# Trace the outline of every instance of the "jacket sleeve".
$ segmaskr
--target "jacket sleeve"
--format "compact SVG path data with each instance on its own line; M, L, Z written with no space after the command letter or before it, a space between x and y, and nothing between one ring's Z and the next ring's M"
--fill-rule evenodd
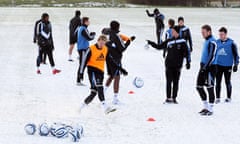
M209 43L209 45L208 49L209 53L207 62L204 66L204 68L208 68L211 64L214 59L215 59L215 55L217 46L216 42L212 41Z
M233 41L232 48L234 59L234 64L237 65L239 64L239 56L237 46Z
M124 52L130 44L130 40L129 40L125 43L121 40L120 36L119 36L116 34L115 33L112 37L112 40L120 52Z
M150 17L154 17L155 16L152 12L152 14L148 11L147 10L147 15Z
M170 40L165 40L164 42L159 45L152 41L148 41L148 44L152 46L154 48L160 50L167 49L167 45L169 41Z
M38 26L39 22L38 20L35 24L34 28L34 32L33 41L36 41L37 39L37 35L38 31L37 33L38 29Z
M39 24L39 34L46 39L49 39L51 35L51 31L50 33L46 33L44 30L44 26L42 22Z
M87 29L86 29L82 31L82 35L89 41L93 40L95 36L94 35L90 35L90 34Z
M91 51L89 47L84 55L83 54L82 61L83 59L82 64L84 65L80 65L83 67L80 69L80 74L83 74L87 65L88 62L91 56Z
M193 51L193 46L191 32L189 28L188 30L188 38L189 42L190 50Z
M185 52L183 53L185 53L186 61L189 65L191 62L191 52L186 42L184 44L185 51L184 49Z

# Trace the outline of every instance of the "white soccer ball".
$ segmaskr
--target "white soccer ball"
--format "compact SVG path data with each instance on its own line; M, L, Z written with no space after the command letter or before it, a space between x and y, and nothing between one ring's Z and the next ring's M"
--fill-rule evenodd
M48 136L48 135L50 131L49 125L48 127L47 123L42 123L39 127L39 135L42 136Z
M72 127L61 123L54 123L51 127L51 131L50 131L52 135L53 136L59 138L63 138L68 137L68 133L70 129L71 131Z
M80 138L79 137L79 132L75 129L73 129L69 131L69 135L71 136L73 142L78 142Z
M31 123L26 125L25 125L24 129L25 129L26 134L30 135L34 135L36 131L36 125Z
M138 77L135 77L135 78L133 82L134 86L136 86L138 88L142 88L144 86L144 82L142 78Z

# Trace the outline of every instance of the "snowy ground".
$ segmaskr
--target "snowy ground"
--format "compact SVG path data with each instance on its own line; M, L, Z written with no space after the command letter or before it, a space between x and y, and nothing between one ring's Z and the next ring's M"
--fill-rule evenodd
M92 25L90 29L100 34L100 29L107 26L111 19L116 19L122 22L122 33L129 35L136 35L137 39L125 54L124 59L124 66L129 70L129 76L122 79L121 90L121 100L125 103L116 112L106 116L101 111L98 98L87 108L79 113L80 102L87 96L89 91L88 87L79 87L75 85L76 70L78 65L77 61L70 63L67 61L68 39L68 21L72 16L75 9L57 8L0 8L0 40L1 44L0 63L1 68L0 75L0 89L1 93L0 102L0 144L7 144L17 143L22 144L63 144L70 143L70 139L60 140L49 137L45 138L38 136L27 136L23 129L24 125L29 122L34 122L38 124L45 121L49 123L55 122L76 123L84 124L85 136L80 143L85 144L172 144L211 144L215 143L220 144L238 144L240 132L240 98L238 94L240 91L239 79L240 73L233 74L233 102L230 104L220 104L215 107L215 114L211 117L200 117L197 112L202 108L199 97L195 89L196 76L199 66L199 62L202 43L203 41L199 32L201 25L207 23L212 25L216 35L219 26L227 26L229 29L229 35L235 39L240 46L239 34L240 16L240 9L212 9L162 8L161 10L167 18L176 18L179 16L185 16L187 25L192 29L194 44L194 51L192 57L192 67L190 71L183 69L179 94L179 105L162 105L165 98L165 87L164 68L162 54L163 53L152 49L147 51L143 47L146 39L155 39L154 26L153 19L148 18L145 14L145 9L81 9L84 16L90 16ZM54 53L57 66L63 71L59 75L53 76L50 72L49 66L41 66L43 75L36 75L35 61L37 54L37 46L32 43L33 27L35 20L39 19L42 12L48 12L53 25L55 45L56 49ZM137 89L132 85L132 81L135 76L141 76L145 81L145 86L141 89ZM110 104L113 93L110 89L105 97ZM157 121L153 123L147 122L148 117L154 117ZM135 91L134 96L127 93L131 90ZM225 89L221 93L225 97ZM77 53L75 53L75 58L77 58ZM86 83L89 83L85 77Z

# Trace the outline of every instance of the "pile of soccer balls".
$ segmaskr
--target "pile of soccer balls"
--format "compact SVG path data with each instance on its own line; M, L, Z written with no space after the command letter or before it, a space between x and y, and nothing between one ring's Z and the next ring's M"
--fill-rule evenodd
M46 123L41 123L38 128L38 132L40 136L51 136L61 139L59 138L64 138L71 137L72 141L74 142L78 142L83 136L83 126L78 124L77 124L74 126L72 126L60 123L55 123L50 126ZM30 135L34 135L37 131L37 127L36 125L31 123L32 124L29 124L25 125L24 129L25 129L26 134Z

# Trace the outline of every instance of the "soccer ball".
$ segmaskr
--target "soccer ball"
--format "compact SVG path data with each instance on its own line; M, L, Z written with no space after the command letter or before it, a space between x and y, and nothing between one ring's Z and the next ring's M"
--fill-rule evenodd
M142 78L138 77L135 77L134 81L133 82L134 86L138 88L142 88L144 86L144 82Z
M25 129L26 134L30 135L34 135L36 131L36 125L31 123L26 125L25 125L24 129Z
M50 132L50 128L48 127L47 123L42 123L39 127L39 135L42 136L48 136L49 132Z
M52 136L59 138L63 138L68 137L68 133L72 128L73 127L60 123L54 123L51 127L51 132Z

